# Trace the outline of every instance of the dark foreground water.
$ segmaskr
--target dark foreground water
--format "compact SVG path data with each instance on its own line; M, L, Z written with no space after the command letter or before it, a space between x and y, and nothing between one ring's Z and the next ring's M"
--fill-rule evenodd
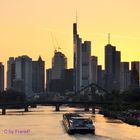
M134 126L129 125L121 122L122 121L108 119L98 114L94 116L90 113L86 113L79 109L70 108L64 107L62 107L60 112L55 112L53 107L39 107L36 109L30 109L31 112L26 113L21 110L9 110L5 116L0 115L0 140L140 140L140 127ZM64 128L62 124L62 114L68 112L74 112L77 111L82 114L86 116L92 117L93 120L95 125L96 130L96 134L95 135L89 134L82 135L82 134L69 135L66 133Z

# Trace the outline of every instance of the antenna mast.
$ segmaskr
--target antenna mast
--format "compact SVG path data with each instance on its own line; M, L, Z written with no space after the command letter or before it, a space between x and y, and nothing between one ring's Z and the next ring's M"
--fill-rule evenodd
M78 20L77 11L76 9L76 11L76 24Z
M110 44L110 33L108 33L108 44Z

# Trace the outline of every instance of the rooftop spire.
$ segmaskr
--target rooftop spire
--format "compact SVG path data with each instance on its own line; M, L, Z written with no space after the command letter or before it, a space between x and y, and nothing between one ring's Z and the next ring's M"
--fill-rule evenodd
M77 10L76 12L76 21L73 25L73 34L77 34Z
M110 44L110 33L108 33L108 44Z
M77 9L76 11L76 23L77 25L78 18L77 13Z

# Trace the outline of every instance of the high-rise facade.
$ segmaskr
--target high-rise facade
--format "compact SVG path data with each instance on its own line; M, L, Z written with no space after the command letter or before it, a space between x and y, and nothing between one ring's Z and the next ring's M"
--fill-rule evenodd
M90 84L91 82L91 42L89 41L85 41L82 45L82 86L86 86Z
M129 62L121 62L121 66L120 79L120 90L123 91L128 90L130 85L130 73L129 66Z
M8 61L7 62L7 89L13 88L14 87L15 73L15 61L14 57L10 57Z
M106 84L105 86L108 91L111 91L115 89L115 90L119 90L120 88L120 66L121 56L119 51L116 51L116 47L111 45L112 44L107 44L105 47L105 63L106 79Z
M57 79L62 79L64 70L67 69L67 59L65 55L61 52L58 52L56 51L53 58L52 59L52 77L51 78L52 80Z
M1 92L4 91L4 66L0 61L0 90Z
M134 61L134 63L130 65L132 66L131 70L130 79L131 77L130 82L130 88L132 89L140 87L139 86L139 74L136 63Z
M26 93L26 97L29 98L33 96L32 89L32 59L29 57L25 55L24 56L20 56L16 58L15 59L15 80L16 80L20 81L19 80L23 81L24 85L24 92Z
M99 65L97 67L97 84L101 87L103 87L103 81L102 74L103 76L102 71L102 67L103 66Z
M133 68L135 63L135 65L136 69L138 73L139 81L139 87L140 85L140 61L135 61L131 62L131 71Z
M46 89L47 93L52 92L58 92L56 93L64 92L65 88L64 79L65 81L65 72L67 68L67 59L65 55L61 52L59 51L55 51L54 57L52 59L52 67L51 69L47 69L46 72Z
M44 79L45 81L45 63L42 59L41 56L39 56L38 61L32 61L32 89L35 94L39 94L44 93L45 84Z
M74 74L73 72L74 81L73 88L75 92L79 90L83 87L84 87L89 84L90 84L91 80L90 78L91 70L91 63L90 59L91 55L91 42L89 41L84 41L86 42L82 43L82 38L80 38L78 33L77 30L77 23L74 23L73 26L73 38L74 54Z
M121 58L121 52L119 51L115 51L115 71L114 84L114 89L119 90L120 90L120 72Z
M95 56L91 56L91 83L93 83L97 84L97 72L98 58Z
M106 81L105 85L106 83L105 88L109 91L111 91L113 87L114 76L115 72L115 64L114 66L115 62L115 47L110 44L109 44L105 46L105 63L106 77Z
M102 86L105 90L106 88L106 80L107 82L106 71L104 70L101 71L102 81Z
M68 91L73 91L73 69L66 69L64 73L64 82L65 90Z
M77 91L82 87L82 40L79 36L77 32L77 23L74 23L73 26L73 37L74 53L74 76L73 74L74 78L74 90Z
M46 90L49 91L49 87L52 77L52 69L46 69Z

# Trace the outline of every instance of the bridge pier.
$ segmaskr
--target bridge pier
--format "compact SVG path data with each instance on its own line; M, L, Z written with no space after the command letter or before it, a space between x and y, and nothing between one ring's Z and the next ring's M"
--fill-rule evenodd
M4 108L2 108L2 115L6 115L6 109Z
M85 105L85 112L88 112L89 110L89 106L87 105Z
M61 105L57 104L56 104L55 108L56 106L55 111L60 111L60 106Z
M25 112L26 112L30 111L28 110L28 106L25 107Z
M95 108L96 107L92 106L92 114L95 114Z

